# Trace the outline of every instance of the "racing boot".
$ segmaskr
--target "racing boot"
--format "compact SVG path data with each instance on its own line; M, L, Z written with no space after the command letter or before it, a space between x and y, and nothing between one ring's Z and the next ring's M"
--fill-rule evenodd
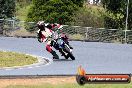
M56 52L52 50L51 53L53 55L53 59L59 59L59 57L56 53Z

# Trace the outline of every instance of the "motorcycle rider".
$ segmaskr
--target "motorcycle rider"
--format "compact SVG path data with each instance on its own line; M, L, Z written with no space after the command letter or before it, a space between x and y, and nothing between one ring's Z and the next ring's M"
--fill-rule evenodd
M73 48L71 47L69 43L68 38L65 33L62 32L62 30L63 26L60 24L55 23L53 24L48 24L50 23L46 24L46 27L52 30L53 32L54 30L54 39L58 40L60 38L69 46L71 51L72 51ZM58 49L61 54L61 56L64 56L67 60L69 57L69 55L65 55L65 53L61 50L63 49L59 49L57 45L57 51ZM55 47L54 46L54 48L55 48Z
M53 24L47 24L46 27L50 29L56 33L58 35L60 35L60 36L63 40L65 43L69 45L70 49L72 49L74 48L70 46L72 45L69 44L68 38L65 33L62 32L62 27L64 27L60 24L55 23ZM59 36L57 36L57 37L58 37Z
M45 24L44 21L40 21L37 23L37 27L40 29L37 31L38 35L38 41L42 43L42 42L46 42L47 43L46 46L46 50L53 55L53 59L59 59L59 57L53 49L52 51L52 46L51 46L53 31L52 30L46 27L45 28Z

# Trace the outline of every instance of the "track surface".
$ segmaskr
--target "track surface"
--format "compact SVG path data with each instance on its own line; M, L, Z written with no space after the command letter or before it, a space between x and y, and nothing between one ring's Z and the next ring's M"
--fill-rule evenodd
M41 65L37 67L30 67L15 69L0 69L0 73L1 77L3 75L61 75L76 74L78 66L82 65L82 66L86 71L88 73L132 73L132 45L126 44L119 44L105 43L89 42L71 41L70 44L74 47L73 54L75 55L76 59L75 61L67 60L60 56L61 60L56 60L51 63L52 64L46 65ZM28 38L22 39L24 38L20 38L0 37L0 50L11 51L19 52L24 53L40 56L43 56L50 59L53 57L45 50L45 44L41 43L38 42L37 39Z

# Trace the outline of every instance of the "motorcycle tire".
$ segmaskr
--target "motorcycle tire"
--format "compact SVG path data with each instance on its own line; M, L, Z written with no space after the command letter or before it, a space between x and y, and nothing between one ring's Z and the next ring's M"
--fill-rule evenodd
M70 48L66 46L65 46L64 50L67 54L68 52L67 57L69 57L73 60L75 60L75 58L73 54L72 55L72 51L71 53L69 49L70 49Z

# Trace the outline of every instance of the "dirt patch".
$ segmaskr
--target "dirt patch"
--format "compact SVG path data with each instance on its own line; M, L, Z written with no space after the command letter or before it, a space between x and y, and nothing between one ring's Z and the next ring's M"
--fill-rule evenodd
M37 36L35 32L32 33L27 31L26 29L19 29L21 30L16 30L6 34L8 36L14 37L18 37L31 38L29 37L34 38Z
M45 84L46 83L55 85L59 84L72 83L76 83L76 81L75 77L53 77L49 78L50 77L46 78L32 78L18 79L20 78L14 79L0 79L0 88L5 88L10 85L38 85Z

